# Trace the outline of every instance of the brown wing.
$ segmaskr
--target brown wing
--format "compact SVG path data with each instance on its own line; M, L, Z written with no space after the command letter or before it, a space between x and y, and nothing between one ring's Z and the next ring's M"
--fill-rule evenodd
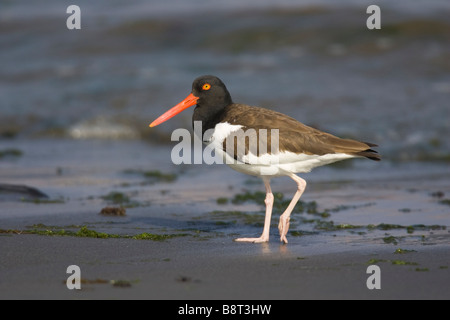
M371 149L375 144L367 143L349 139L343 139L305 125L295 119L281 113L267 109L239 104L233 104L227 108L225 115L227 120L231 124L238 124L243 126L243 130L247 136L246 141L250 142L250 147L245 143L245 149L237 150L235 146L233 153L235 158L247 153L251 150L252 141L257 141L258 150L258 154L264 154L261 151L271 152L271 130L278 129L279 137L279 151L288 151L296 153L314 154L321 155L333 153L344 153L352 155L366 157L373 160L380 160L381 158L376 151ZM231 149L226 151L230 153Z

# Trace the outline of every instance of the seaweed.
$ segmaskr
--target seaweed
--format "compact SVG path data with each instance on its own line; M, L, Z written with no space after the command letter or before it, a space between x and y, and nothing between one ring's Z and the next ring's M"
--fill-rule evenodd
M23 155L23 153L21 150L13 148L7 148L9 149L0 150L0 159L8 157L19 157Z
M414 252L418 252L414 250L410 250L398 248L398 250L397 248L394 252L394 254L404 254Z
M329 231L333 231L351 229L355 229L362 228L362 226L347 224L341 224L335 225L333 221L329 221L317 220L316 221L315 229Z
M411 265L415 266L420 265L416 262L412 262L403 260L395 260L377 259L373 258L368 261L367 264L372 265L372 264L376 264L380 262L389 262L393 265Z
M397 238L393 236L388 236L383 238L384 243L397 245L398 243L398 238Z
M156 181L172 182L176 180L177 176L176 174L168 173L163 173L157 170L152 170L154 171L146 171L142 172L143 176L147 178L152 178L158 180Z
M386 230L397 229L401 229L405 228L404 226L393 224L389 224L381 223L375 226L373 225L368 225L368 228L371 229Z
M415 262L411 262L402 260L391 260L391 263L394 265L417 265L419 264Z
M446 230L447 227L443 225L428 225L419 224L406 226L394 224L389 224L381 223L377 225L375 225L371 224L367 225L367 229L370 230L374 230L374 229L387 231L385 230L400 229L406 229L407 233L411 234L412 233L417 230Z
M120 287L122 288L131 287L131 282L127 280L111 280L110 283L115 287Z
M317 234L317 232L309 231L293 230L294 231L289 231L290 235L293 236L299 237L301 236Z
M141 204L135 201L131 201L131 199L125 194L121 192L119 192L113 191L104 196L100 197L108 203L113 204L120 205L120 207L125 208L132 208L140 206Z
M128 203L130 202L130 198L124 194L120 192L110 192L110 193L106 195L101 197L103 199L109 202L116 204L121 204Z
M122 207L105 207L103 208L102 208L99 214L106 216L126 216L126 209Z
M386 262L389 260L383 259L377 259L373 258L371 259L366 263L370 265L379 263L380 262Z
M172 238L180 236L184 236L188 234L156 234L146 233L142 233L131 237L133 239L140 240L144 240L163 241Z
M187 236L188 234L184 233L170 234L158 234L144 233L133 235L111 234L97 231L90 229L86 226L68 226L64 227L48 226L41 224L31 226L31 230L4 229L0 229L0 234L33 234L47 236L66 236L90 238L99 238L103 239L116 238L139 240L163 241L169 239L177 237ZM75 227L80 229L76 231L70 230L66 230L67 227L71 229Z
M142 176L148 180L154 183L159 182L173 182L177 179L177 175L173 173L164 173L158 170L147 170L149 171L138 170L132 169L128 169L123 171L124 173L129 174L138 174Z
M216 199L217 204L224 205L222 204L227 204L228 202L228 198L224 197L221 197Z

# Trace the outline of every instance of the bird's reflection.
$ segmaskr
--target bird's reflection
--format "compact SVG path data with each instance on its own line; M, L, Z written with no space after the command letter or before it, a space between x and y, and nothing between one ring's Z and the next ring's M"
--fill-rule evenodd
M284 256L290 254L289 247L289 246L283 243L278 244L280 245L275 245L274 243L266 242L260 244L261 252L263 254L269 254L274 253L277 251L282 255ZM278 250L274 249L277 248L278 248Z

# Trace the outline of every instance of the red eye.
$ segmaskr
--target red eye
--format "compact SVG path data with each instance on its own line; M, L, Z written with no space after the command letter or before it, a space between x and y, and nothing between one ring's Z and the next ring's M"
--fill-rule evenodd
M211 85L207 83L202 86L202 90L209 90L211 87Z

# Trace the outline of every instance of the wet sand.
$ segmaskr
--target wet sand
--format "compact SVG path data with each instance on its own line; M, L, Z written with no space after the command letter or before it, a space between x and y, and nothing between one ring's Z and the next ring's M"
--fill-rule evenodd
M252 245L234 243L230 237L206 241L187 239L174 239L164 242L140 241L116 239L80 239L65 237L54 238L31 235L15 235L1 240L2 252L9 248L2 263L2 277L0 298L5 299L229 299L427 299L450 299L448 284L450 279L448 267L448 245L425 246L421 245L407 247L418 251L402 255L394 254L395 246L366 245L362 247L341 252L322 254L307 253L301 241L293 241L285 246L273 241L268 244ZM65 284L67 278L66 269L70 264L76 264L81 268L82 290L68 290ZM381 289L369 290L365 284L369 276L366 272L369 264L377 264L381 270ZM129 287L117 287L109 282L121 280L131 283ZM391 261L405 260L419 265L393 265ZM369 263L372 259L384 260L383 262ZM416 272L416 268L428 269Z
M235 237L258 235L262 230L263 205L255 202L232 203L233 195L264 190L261 182L235 172L225 166L192 165L182 168L170 165L165 160L170 154L170 146L151 146L143 142L110 141L40 140L32 142L15 140L15 145L26 151L19 159L3 162L2 182L34 186L48 195L47 201L24 201L23 197L3 196L0 214L0 250L3 256L0 263L0 299L308 299L312 298L335 299L448 299L450 274L450 207L441 201L450 195L449 171L446 165L417 163L397 165L360 160L343 167L322 168L303 176L309 184L302 200L306 202L316 201L319 213L330 209L325 217L304 212L293 214L287 246L279 243L277 225L279 214L273 216L270 242L266 244L233 243ZM148 233L175 236L163 241L116 238L99 239L86 237L30 234L35 231L80 230L83 226L95 231L120 236ZM117 191L129 197L126 217L99 215L102 208L116 205L104 196ZM67 267L74 264L81 268L82 290L70 291L65 284ZM381 268L381 290L369 290L366 285L367 267L373 263ZM174 181L155 181L128 170L132 169L141 170L157 168L176 177ZM295 186L288 178L273 179L273 191L282 193L287 200L293 194ZM43 155L51 148L53 161ZM125 287L112 284L123 279ZM228 199L227 204L220 204L219 197ZM121 157L124 153L135 157Z

